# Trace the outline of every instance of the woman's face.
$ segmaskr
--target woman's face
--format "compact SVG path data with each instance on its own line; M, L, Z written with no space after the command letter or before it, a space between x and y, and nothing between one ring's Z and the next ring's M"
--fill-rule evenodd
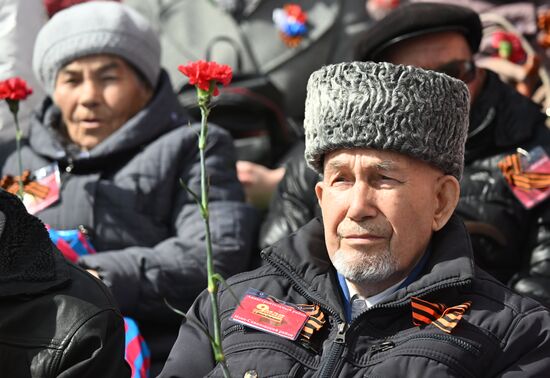
M138 77L134 70L123 60L115 56L107 55L94 55L74 60L61 69L57 77L53 97L54 102L60 109L67 134L70 140L85 150L90 150L107 138L126 123L132 117L145 107L152 95L152 91Z

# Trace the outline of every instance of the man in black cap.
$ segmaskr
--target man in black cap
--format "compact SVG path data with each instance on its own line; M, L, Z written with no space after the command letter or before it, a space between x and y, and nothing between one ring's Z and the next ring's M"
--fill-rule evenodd
M382 61L417 66L445 73L466 82L471 95L470 123L465 154L465 169L461 184L461 196L456 212L464 218L471 235L477 263L501 281L510 284L518 291L532 296L550 306L550 210L548 202L541 202L528 209L515 197L497 165L502 158L521 148L527 152L538 146L550 146L550 132L544 125L545 118L537 105L500 80L493 72L474 67L473 56L478 50L482 34L481 22L478 15L470 9L458 6L432 3L413 3L402 6L377 23L367 32L358 48L356 59L363 61ZM320 213L312 190L319 176L307 168L303 160L294 159L290 163L272 203L272 207L262 228L260 242L264 247L298 228L310 218ZM530 258L530 272L512 278Z
M468 8L445 4L427 3L411 3L398 8L376 24L360 42L356 52L356 59L362 61L387 61L397 64L413 65L442 72L458 78L467 84L474 103L479 95L485 81L485 71L476 68L473 62L473 55L478 51L482 36L482 26L478 14Z

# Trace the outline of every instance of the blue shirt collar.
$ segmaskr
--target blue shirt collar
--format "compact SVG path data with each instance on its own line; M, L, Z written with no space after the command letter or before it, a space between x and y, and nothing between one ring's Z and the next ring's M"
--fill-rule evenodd
M351 301L349 289L346 281L344 276L337 272L338 281L343 299L344 309L344 314L346 318L346 322L350 323L352 319L351 313L352 313ZM429 245L422 257L407 277L403 282L396 290L396 291L407 286L416 280L425 266L429 258L431 251L430 245Z

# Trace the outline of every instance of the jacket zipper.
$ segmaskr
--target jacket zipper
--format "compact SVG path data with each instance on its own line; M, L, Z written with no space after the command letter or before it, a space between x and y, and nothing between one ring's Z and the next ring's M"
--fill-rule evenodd
M290 270L269 256L264 254L263 258L289 279L300 294L309 300L317 304L323 309L330 313L335 319L337 324L338 330L336 337L332 340L332 344L325 361L321 366L319 378L332 378L339 364L342 355L345 349L346 335L347 331L353 327L364 314L374 309L387 308L398 308L406 305L408 301L388 303L373 306L355 319L348 325L340 316L337 311L325 303L317 296L308 292L306 285L299 281L297 277L292 274ZM461 286L466 282L439 285L418 295L423 296L442 289ZM385 347L394 348L388 345Z
M338 331L336 336L332 343L330 350L324 364L322 366L319 376L321 378L331 378L335 372L345 348L345 340L347 325L344 321L343 323L338 323Z
M222 335L222 339L224 339L230 335L237 332L244 332L245 330L245 329L244 325L240 324L236 324L236 325L231 326L224 331Z
M370 348L370 356L374 355L374 354L386 351L394 348L396 345L394 342L390 341L384 341L384 342L374 345Z
M285 267L277 262L269 256L264 255L264 259L278 270L293 283L298 292L303 296L312 302L318 304L321 308L329 313L333 316L337 323L338 331L336 336L332 343L331 347L326 359L321 368L320 375L321 378L328 377L332 377L345 348L345 338L348 327L346 322L341 318L338 312L328 305L315 295L308 292L306 286L302 283Z
M407 342L411 340L420 339L435 339L443 341L454 345L460 347L460 348L477 356L481 354L479 347L458 338L450 336L451 335L430 333L428 334L412 335L400 341L397 344L391 341L386 341L379 344L375 345L370 348L371 356L376 353L383 352L394 348Z
M415 337L410 337L410 339L420 338L437 339L452 344L459 346L460 348L473 354L476 356L480 356L480 349L476 346L463 340L459 339L459 338L444 334L427 334L425 335L418 335Z

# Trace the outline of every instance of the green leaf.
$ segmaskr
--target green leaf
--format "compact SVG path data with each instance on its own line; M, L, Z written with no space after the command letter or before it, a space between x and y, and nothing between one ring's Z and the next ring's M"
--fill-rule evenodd
M221 283L230 293L233 298L234 298L236 303L239 303L239 307L240 305L239 300L235 293L225 280L219 273L215 273L212 277L217 283Z
M187 186L183 180L183 179L180 178L179 183L180 181L180 184L192 197L199 206L201 206L201 201L199 196Z
M179 315L183 317L185 321L190 323L197 328L205 335L206 335L209 340L212 344L215 344L215 341L206 328L199 322L192 318L187 317L185 313L178 309L174 307L168 302L166 298L164 298L164 301L167 306L174 312Z

